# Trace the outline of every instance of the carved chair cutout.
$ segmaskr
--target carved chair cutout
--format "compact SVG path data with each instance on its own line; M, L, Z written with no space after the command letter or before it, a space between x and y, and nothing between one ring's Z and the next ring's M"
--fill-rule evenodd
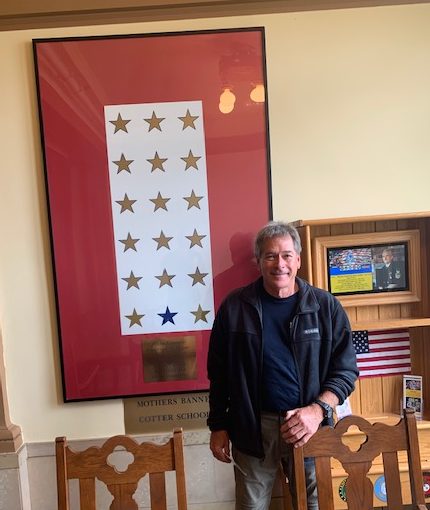
M294 449L294 467L296 482L298 510L307 510L307 503L304 464L304 457L314 457L318 489L319 510L334 510L331 458L335 459L340 463L347 474L346 490L347 506L349 510L373 510L373 485L368 476L373 461L382 453L382 458L386 489L388 510L403 510L400 474L398 459L398 452L403 451L407 452L411 497L413 508L419 510L426 510L425 504L416 420L412 410L405 410L403 418L395 425L390 426L382 423L370 423L360 416L349 416L339 421L334 428L322 427L303 447ZM368 437L357 451L351 451L349 447L342 442L343 435L354 424Z
M361 445L367 441L367 436L364 434L357 437L361 438L359 439L353 444L349 441L347 436L345 435L348 433L358 434L360 431L360 428L355 425L353 425L348 428L341 437L341 440L344 445L348 447L351 452L357 452L361 447Z
M138 503L133 499L139 480L148 474L151 504L151 510L167 510L165 473L169 471L175 471L176 475L177 506L178 510L187 510L182 429L175 429L173 436L167 443L161 445L147 442L139 444L133 438L123 435L111 437L100 447L91 447L81 452L76 452L70 449L64 437L56 438L56 451L58 506L58 510L70 510L69 501L69 479L79 479L80 510L96 510L96 479L103 482L113 497L109 510L138 510ZM128 459L125 464L115 460L115 455L119 449L126 450ZM130 460L133 456L133 462L127 466Z

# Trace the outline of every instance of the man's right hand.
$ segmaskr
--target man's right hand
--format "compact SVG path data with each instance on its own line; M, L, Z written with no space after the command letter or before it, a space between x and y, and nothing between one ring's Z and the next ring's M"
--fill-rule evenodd
M230 450L230 444L228 432L225 430L220 430L218 431L212 431L210 438L210 448L214 457L218 460L222 462L231 463Z

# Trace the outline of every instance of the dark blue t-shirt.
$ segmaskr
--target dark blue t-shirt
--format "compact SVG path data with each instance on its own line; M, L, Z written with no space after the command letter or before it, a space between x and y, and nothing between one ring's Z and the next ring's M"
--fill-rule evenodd
M290 323L295 313L298 300L298 292L287 298L276 298L267 293L262 286L261 291L263 318L263 378L262 401L262 410L268 412L277 412L297 408L300 404L300 393L296 368L291 349L290 334Z

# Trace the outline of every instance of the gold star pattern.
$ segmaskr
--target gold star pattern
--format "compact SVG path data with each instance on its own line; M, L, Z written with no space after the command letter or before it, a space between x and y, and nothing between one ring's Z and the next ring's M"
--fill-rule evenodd
M134 213L133 207L132 207L136 200L132 200L128 198L127 194L125 194L123 200L119 200L115 202L121 205L121 209L120 214L128 210L129 211L133 213Z
M200 304L199 304L198 308L196 311L192 311L189 313L192 313L195 317L194 323L199 322L197 321L201 320L205 322L208 322L206 318L206 315L211 311L209 310L203 310Z
M207 235L200 235L198 234L196 229L194 229L194 231L192 235L190 236L185 236L186 238L190 240L191 244L190 245L190 250L193 246L197 245L196 246L202 247L201 240Z
M115 127L114 134L121 130L127 133L128 133L126 125L131 121L122 119L121 115L119 112L117 119L118 120L110 121L108 122L112 123Z
M143 278L134 275L133 271L131 271L129 277L125 277L121 278L123 280L127 282L127 289L125 290L128 290L133 287L139 289L139 287L138 282Z
M144 119L149 125L148 132L152 130L153 129L157 129L162 132L160 124L166 118L160 118L156 116L155 111L153 111L152 114L151 118L148 118Z
M166 237L162 230L160 233L160 236L155 238L151 238L156 242L157 242L157 252L161 247L165 247L170 250L169 243L172 238L173 237Z
M147 159L148 162L152 164L152 166L151 173L155 171L157 169L159 169L164 172L165 170L163 167L164 162L167 161L167 158L160 158L158 154L158 152L155 152L154 158L150 159Z
M195 273L188 274L193 280L192 286L193 286L198 283L203 284L201 285L206 285L204 281L204 278L209 274L207 273L201 273L198 267L196 267L196 269Z
M188 210L193 207L200 209L199 201L204 197L202 196L196 196L194 190L192 190L191 195L187 197L184 197L182 198L188 202L188 206L187 209Z
M142 326L141 321L142 317L144 317L144 314L139 314L137 313L135 308L134 307L133 312L131 315L126 315L125 317L130 320L130 326L129 324L130 329L133 325L137 325Z
M112 162L118 166L118 170L117 172L118 174L122 171L124 170L130 173L131 173L129 166L135 160L127 160L124 155L122 152L120 159L121 160L115 161Z
M160 282L159 288L160 288L165 285L167 285L171 287L173 287L171 280L176 276L174 275L168 275L166 269L163 269L163 271L162 275L156 276L155 276Z
M183 130L184 130L188 127L190 127L194 129L196 129L194 123L198 118L198 116L195 116L191 115L189 109L187 109L186 114L184 117L178 117L183 123L182 131Z
M158 192L157 197L153 199L150 199L150 201L154 203L154 212L158 210L159 209L163 209L167 211L167 207L166 205L170 198L163 198L160 192Z
M188 156L186 157L181 157L182 160L186 163L185 170L185 171L189 168L194 168L198 170L197 161L202 158L199 156L194 156L191 150L190 149Z
M120 240L120 242L124 244L124 252L125 252L129 249L131 249L135 251L137 251L135 244L140 240L138 239L133 239L130 234L131 233L128 233L127 238L123 240Z

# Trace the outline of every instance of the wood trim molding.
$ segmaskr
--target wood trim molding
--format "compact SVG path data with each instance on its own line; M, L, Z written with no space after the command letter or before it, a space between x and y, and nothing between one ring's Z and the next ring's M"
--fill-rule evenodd
M109 0L64 0L60 2L56 0L36 0L32 2L25 0L3 0L0 5L0 31L40 28L50 28L72 26L84 26L172 20L263 14L316 10L408 4L429 3L430 0L251 0Z
M17 452L18 448L22 445L22 440L21 429L16 425L12 424L10 420L6 387L6 380L3 353L3 348L1 332L0 333L0 454L7 453Z

